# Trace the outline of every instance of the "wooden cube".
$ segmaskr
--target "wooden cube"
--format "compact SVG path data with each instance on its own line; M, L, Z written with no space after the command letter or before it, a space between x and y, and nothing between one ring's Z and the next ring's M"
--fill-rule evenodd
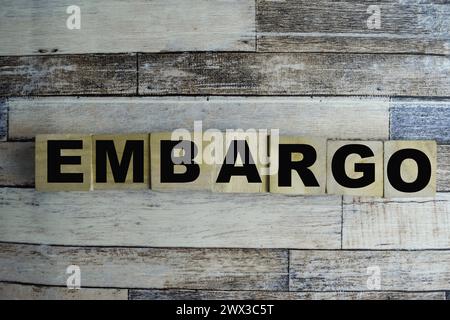
M385 154L384 173L385 184L384 188L385 192L385 197L389 198L394 197L430 197L435 195L436 191L436 170L437 146L435 141L386 141L384 145Z
M269 166L268 161L268 135L266 134L260 137L242 132L235 132L226 135L224 134L223 142L220 156L216 152L216 164L213 168L213 186L212 190L215 192L245 193L268 192L268 173Z
M122 135L93 135L93 189L148 189L150 185L149 169L150 165L149 158L149 134L126 134Z
M270 160L271 174L269 178L270 182L270 192L277 193L305 195L307 194L312 195L325 194L326 186L326 156L327 140L324 138L280 136L277 144L275 141L270 140Z
M36 135L35 167L36 173L35 178L36 190L41 191L90 191L92 182L92 139L90 135L65 134L51 134L47 135Z
M379 141L333 141L329 140L327 150L327 193L331 194L346 195L383 197L383 142Z
M156 190L211 190L212 182L212 160L203 154L203 150L209 145L209 141L204 141L201 132L195 141L193 132L190 133L190 137L178 138L173 139L171 132L150 133L151 174L151 189ZM193 142L196 150L191 150L191 158L195 155L192 163L183 164L179 163L172 166L171 153L173 149L173 155L179 159L184 155L186 155L184 146L189 149ZM182 140L186 142L180 144Z

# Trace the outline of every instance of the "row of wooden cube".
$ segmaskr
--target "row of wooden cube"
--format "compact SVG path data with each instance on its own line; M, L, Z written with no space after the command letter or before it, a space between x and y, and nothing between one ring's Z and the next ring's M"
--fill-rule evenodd
M270 161L269 167L276 164L279 144L305 144L313 147L316 151L317 157L315 162L309 168L317 180L319 186L306 188L300 176L293 169L291 173L291 187L280 186L278 182L278 174L270 175L260 175L262 181L258 183L249 183L246 176L233 176L229 183L217 183L216 180L222 164L212 164L204 163L200 164L200 175L194 182L180 183L162 183L160 175L161 160L160 153L160 140L171 140L171 133L135 134L105 135L77 135L73 134L55 135L37 135L36 140L36 189L40 191L86 191L94 189L138 189L151 188L155 190L170 190L174 189L197 190L211 190L215 192L268 192L290 194L318 195L327 193L331 194L386 197L423 196L433 196L436 191L436 141L338 141L312 137L298 137L280 136L278 144L274 143L262 147L269 149ZM118 159L121 159L126 142L132 140L144 140L144 181L139 183L133 182L131 162L126 179L123 183L116 183L110 171L107 174L107 181L100 183L95 179L96 173L96 150L95 145L98 140L113 140ZM386 165L389 158L397 151L406 148L420 149L428 158L431 165L431 177L427 185L418 192L408 193L397 190L391 184L386 175ZM336 151L343 146L356 143L368 146L373 152L374 156L365 158L352 154L347 157L345 163L345 171L348 177L354 179L361 177L362 173L354 170L356 163L370 163L375 165L375 181L367 186L359 188L348 188L338 183L331 172L331 160ZM47 179L48 160L47 155L47 144L48 140L82 140L83 146L81 150L66 150L62 151L63 156L81 156L81 163L77 165L62 165L62 170L66 173L75 172L84 174L84 179L82 183L49 183ZM401 177L406 181L412 181L417 177L418 169L416 162L409 160L405 160L401 167ZM258 146L254 146L251 141L245 138L248 142L251 153L257 152ZM301 161L302 154L292 154L292 161ZM267 166L256 160L256 166L260 172ZM175 166L175 170L183 170L183 165ZM204 148L209 142L203 141Z

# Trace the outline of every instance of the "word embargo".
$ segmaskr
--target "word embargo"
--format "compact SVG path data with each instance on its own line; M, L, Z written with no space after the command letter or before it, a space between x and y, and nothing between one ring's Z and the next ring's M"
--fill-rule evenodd
M84 135L68 134L37 135L36 140L36 189L40 191L60 191L104 189L136 189L151 188L155 190L187 189L192 190L210 190L216 192L267 192L306 195L328 194L387 197L421 196L433 196L436 191L436 141L337 141L324 138L269 135L266 130L264 134L250 135L244 132L216 135L198 135L166 133L103 135Z

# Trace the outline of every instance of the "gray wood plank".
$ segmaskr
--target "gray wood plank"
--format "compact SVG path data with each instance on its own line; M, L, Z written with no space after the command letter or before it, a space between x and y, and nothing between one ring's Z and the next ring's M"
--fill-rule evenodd
M370 33L370 31L363 33L341 33L331 30L327 32L258 32L257 39L257 52L325 52L370 53L389 54L394 53L431 54L448 55L450 51L450 39L434 38L428 35L416 36L407 34L375 33Z
M341 196L307 197L291 197L266 193L256 194L230 194L188 191L184 192L157 192L149 190L137 191L108 191L40 193L32 189L16 188L0 188L0 241L12 242L71 245L147 246L158 247L197 247L272 248L340 248L341 214Z
M23 186L34 187L34 142L5 142L0 144L0 186ZM437 188L438 192L450 191L450 163L448 159L450 159L450 145L438 145L437 162Z
M297 292L241 291L224 291L202 290L162 289L144 290L132 289L129 294L131 300L445 300L445 292L387 292L380 291L362 292L345 292L341 291L331 292Z
M386 98L308 97L157 97L117 97L113 98L99 97L41 97L37 98L9 98L8 105L10 110L9 139L30 139L41 133L129 133L133 132L144 133L162 131L169 131L179 128L193 129L194 121L202 121L203 130L214 128L220 130L231 129L280 129L280 134L291 135L323 136L328 138L384 140L389 138L389 102ZM367 121L359 121L362 117Z
M450 56L435 56L388 54L335 54L313 53L241 53L188 53L166 54L139 54L139 93L145 95L182 94L190 95L205 94L240 95L378 95L401 96L450 96Z
M125 0L98 0L94 1L84 0L71 1L51 0L32 1L26 0L3 0L0 15L0 55L7 55L95 53L146 52L173 51L234 51L255 49L255 0L196 0L192 1L176 0ZM70 5L77 5L80 9L81 24L79 29L72 30L66 27L66 22L70 15L65 12Z
M426 139L435 140L439 143L450 143L450 100L434 100L428 101L406 100L394 100L391 104L391 124L390 129L391 135L391 139L407 139L405 140Z
M372 270L366 268L379 268L380 274L380 290L417 291L443 291L448 290L450 281L450 251L349 251L345 250L335 251L290 251L290 291L315 290L322 291L370 291L367 279L373 275Z
M92 288L70 289L63 287L59 287L28 285L0 282L0 299L3 300L128 300L128 290L124 289L98 289Z
M437 191L450 191L450 145L438 145L437 162L437 172L436 176L437 180Z
M78 95L105 94L128 95L136 93L136 54L101 55L96 54L94 55L72 55L50 56L22 56L18 57L6 56L0 57L0 95L7 96L40 95Z
M433 248L446 249L450 248L450 193L437 193L435 198L404 198L382 199L350 197L344 197L343 212L343 248L354 249L429 249Z
M0 141L6 141L7 137L8 128L8 108L6 103L6 99L0 98Z
M391 0L381 1L335 1L321 0L317 1L299 0L276 1L270 0L257 0L257 13L256 17L258 34L257 45L258 51L291 52L353 52L376 53L416 53L449 54L450 44L450 6L447 2L437 1L422 1L418 0L406 1ZM370 5L377 5L380 9L381 24L379 29L368 29L367 21L371 14L367 12Z
M0 280L50 285L66 285L66 268L70 265L79 265L81 275L81 287L136 288L175 288L232 290L287 290L288 281L287 250L222 249L178 249L156 248L130 248L68 247L10 244L0 244Z
M35 168L34 142L0 142L0 186L27 186L29 187L34 186L35 176L34 168Z

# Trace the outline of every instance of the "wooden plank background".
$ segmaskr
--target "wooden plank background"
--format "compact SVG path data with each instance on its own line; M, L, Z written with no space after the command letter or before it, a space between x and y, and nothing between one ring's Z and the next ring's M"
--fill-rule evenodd
M378 95L401 96L450 96L450 64L447 56L431 55L379 54L303 53L178 53L176 54L140 54L139 59L139 93L146 95L181 94L274 95Z
M4 1L0 15L0 248L0 299L449 299L450 282L450 4L446 1L357 1L256 0L83 1L70 2L51 0L39 1ZM341 196L302 197L266 194L226 194L203 192L105 191L86 193L39 193L34 190L34 136L41 133L118 133L168 131L178 128L192 128L194 120L202 120L204 129L251 128L280 128L282 134L323 136L330 139L373 140L404 139L432 139L438 142L437 196L433 198L389 199ZM76 264L81 268L81 290L66 289L66 267ZM81 30L66 29L67 6L74 4L81 8ZM368 5L380 6L381 29L368 29ZM372 289L367 283L373 266L380 270L380 286Z
M293 52L319 52L323 51L336 52L389 53L414 53L445 54L449 53L450 14L445 1L351 1L334 1L320 0L312 2L307 0L295 0L275 1L257 0L257 9L258 51ZM366 22L369 15L367 11L369 5L380 5L382 29L368 29Z
M136 54L119 54L115 55L93 54L94 55L48 56L10 56L0 57L0 75L1 79L0 88L0 94L4 96L39 95L98 95L102 94L131 95L136 93L136 60Z
M7 133L8 129L7 127L8 119L8 107L5 105L6 101L4 98L0 98L0 141L5 141L7 137Z
M255 51L255 0L154 0L150 1L142 0L99 0L95 1L83 0L70 1L64 0L44 0L31 4L29 0L7 0L2 2L3 9L0 15L0 38L9 40L0 47L0 55L63 54L109 52L107 53L140 52L212 50L231 51ZM74 32L65 27L67 17L66 8L71 5L80 6L81 16L81 28Z

